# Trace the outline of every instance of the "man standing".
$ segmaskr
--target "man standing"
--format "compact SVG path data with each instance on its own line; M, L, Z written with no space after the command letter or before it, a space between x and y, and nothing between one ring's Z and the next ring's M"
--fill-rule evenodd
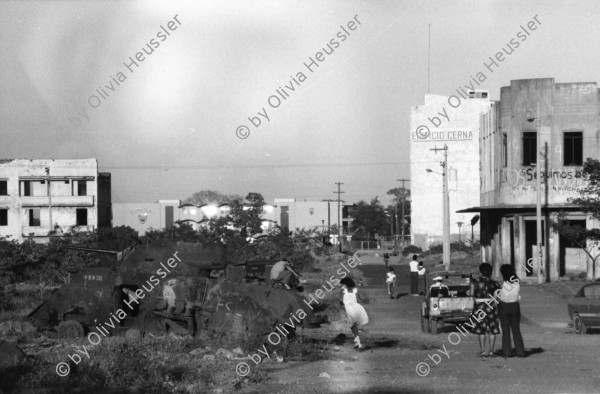
M418 271L419 263L417 260L418 256L416 255L417 254L413 255L412 260L410 263L410 292L411 296L418 296Z
M271 267L270 277L272 281L279 282L283 283L287 289L293 288L297 286L299 282L297 278L298 274L291 268L293 265L285 259L284 259L274 264L272 268Z

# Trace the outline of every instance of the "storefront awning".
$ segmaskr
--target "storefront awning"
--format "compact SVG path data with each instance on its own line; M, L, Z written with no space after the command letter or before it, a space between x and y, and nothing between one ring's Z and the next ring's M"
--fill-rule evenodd
M515 212L536 211L536 204L518 204L516 205L497 205L487 206L473 207L455 211L458 213L489 212L492 211L517 211ZM570 204L553 204L549 206L542 206L542 211L554 211L567 210L571 211L576 210L581 210L581 207L576 205Z

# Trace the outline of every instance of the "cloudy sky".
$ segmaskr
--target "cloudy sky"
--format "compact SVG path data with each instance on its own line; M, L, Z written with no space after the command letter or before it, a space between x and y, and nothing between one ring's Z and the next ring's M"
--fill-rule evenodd
M102 171L112 172L114 202L139 202L183 198L205 188L243 195L255 190L270 200L280 197L314 200L334 197L335 182L343 182L344 200L351 202L378 196L387 201L386 191L399 185L396 179L409 177L409 107L421 104L427 91L428 28L431 24L431 94L449 95L486 67L482 64L512 39L536 14L541 25L481 84L497 100L500 86L508 85L511 79L554 77L557 82L600 81L600 4L596 1L347 1L195 1L191 2L93 1L0 1L0 158L97 158ZM307 69L311 56L318 65ZM317 61L316 53L328 51Z

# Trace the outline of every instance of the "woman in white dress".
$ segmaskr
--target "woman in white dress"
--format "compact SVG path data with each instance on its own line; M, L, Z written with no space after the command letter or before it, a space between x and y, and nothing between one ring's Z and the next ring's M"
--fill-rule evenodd
M358 290L354 282L351 278L345 277L340 282L342 286L342 302L345 307L346 312L351 324L351 330L354 336L355 347L362 351L363 347L360 341L358 330L358 326L365 326L369 321L368 316L363 306L358 303L357 297L360 298L358 295Z

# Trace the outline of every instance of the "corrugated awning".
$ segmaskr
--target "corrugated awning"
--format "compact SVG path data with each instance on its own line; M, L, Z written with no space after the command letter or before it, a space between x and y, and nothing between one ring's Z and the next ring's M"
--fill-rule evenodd
M487 206L473 207L455 211L458 213L471 213L475 212L498 211L536 211L536 204L521 204L519 205L499 205ZM581 210L581 207L571 204L554 204L549 206L542 206L542 211L576 210Z

